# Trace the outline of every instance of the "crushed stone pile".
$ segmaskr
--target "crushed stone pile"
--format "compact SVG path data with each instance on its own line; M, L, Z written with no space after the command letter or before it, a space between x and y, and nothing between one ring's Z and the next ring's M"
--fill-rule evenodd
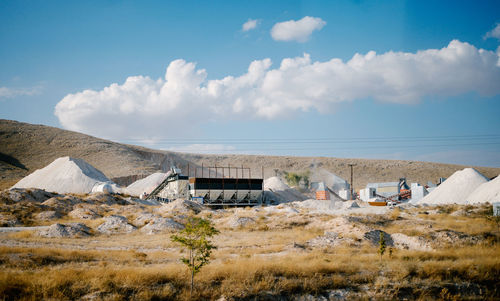
M292 214L296 214L300 212L296 209L292 207L286 206L282 204L279 205L275 206L269 206L263 207L263 210L269 213L277 213Z
M369 211L373 208L361 208L357 201L326 200L308 199L304 201L290 203L290 205L299 208L304 208L309 209L310 213L331 214L341 214L353 212L357 210L361 212L362 209L368 209L364 211ZM370 213L376 213L374 212L367 212Z
M390 235L396 248L409 250L426 251L431 251L432 249L428 242L423 238L422 237L408 236L404 234L400 233L395 233Z
M73 218L77 219L81 219L88 220L100 218L101 216L98 214L93 210L89 208L76 208L70 212L69 213L68 215Z
M381 230L373 230L366 232L363 236L364 239L368 241L373 245L379 245L380 239L381 232L383 236L386 244L386 246L394 246L394 243L392 238L391 235Z
M14 215L6 213L0 213L0 227L13 227L17 226L22 225L22 224Z
M467 201L470 194L481 185L489 181L487 178L473 168L467 168L456 172L445 181L417 203L418 204L430 204L434 205L443 204L467 204Z
M353 238L345 237L342 236L338 233L329 231L325 231L323 236L319 236L308 241L307 241L306 245L313 248L316 247L336 247L341 245L352 244L355 242Z
M133 222L134 225L138 227L141 227L145 225L154 219L161 216L159 216L148 212L142 212L137 215Z
M68 197L68 196L63 198L57 197L53 197L43 202L42 205L55 209L62 212L68 212L72 210L74 204L78 203L79 202L76 198Z
M496 178L486 183L482 184L473 191L467 198L467 204L474 204L485 203L487 202L491 204L494 202L500 202L500 176L497 176Z
M15 184L12 188L37 188L52 192L63 193L68 193L83 194L92 192L94 186L107 182L110 183L110 180L101 172L83 160L69 157L62 157L57 159L47 166L32 173Z
M325 200L307 199L307 200L299 202L295 202L290 204L300 208L305 208L312 209L313 212L328 212L335 211L341 209L343 205L342 202L338 202L333 200Z
M35 215L35 218L39 220L51 220L61 218L61 214L56 211L52 211L43 211Z
M125 205L129 204L129 200L125 199L118 195L112 195L105 193L93 193L83 199L88 203L95 204L117 205Z
M98 231L105 234L112 234L129 233L137 229L136 228L136 227L128 223L128 221L126 217L117 215L112 215L104 218L104 223L103 223L97 227L97 231Z
M33 189L15 188L13 189L5 190L0 193L0 197L5 198L3 199L8 199L14 202L26 201L31 202L37 202L41 203L52 197L60 196L60 195L48 192L44 190L38 189Z
M154 234L166 231L170 231L183 229L184 227L183 225L170 218L156 217L155 217L147 224L143 227L142 227L140 231L146 234Z
M83 237L91 235L90 229L84 224L80 223L76 223L62 224L57 223L52 225L45 229L39 230L38 233L39 236L52 238L67 237Z
M429 234L432 244L438 247L450 246L471 245L477 244L480 240L478 236L470 235L462 232L446 229L442 229L444 230L439 230L431 232Z
M197 214L204 210L207 210L208 208L196 202L191 201L182 199L177 199L173 201L165 204L156 210L161 214L181 213L186 214L192 213Z
M231 228L237 228L244 227L250 225L255 224L255 219L254 219L250 217L244 217L234 216L230 218L227 223L227 226Z
M167 173L153 173L147 177L134 182L125 188L127 189L123 190L128 194L137 197L144 193L150 194L154 189L164 181L167 176Z
M270 203L281 203L298 201L302 201L307 199L305 196L295 189L291 188L287 185L279 178L275 176L264 180L264 196L265 202Z

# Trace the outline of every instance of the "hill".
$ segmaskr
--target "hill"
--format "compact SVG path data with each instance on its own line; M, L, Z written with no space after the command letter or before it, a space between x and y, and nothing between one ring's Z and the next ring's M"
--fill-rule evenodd
M243 166L252 168L252 176L260 176L264 165L264 177L275 176L275 168L279 172L314 173L317 168L322 168L334 173L345 179L350 179L350 170L346 164L354 163L354 189L363 188L368 182L381 181L396 181L401 177L406 177L409 182L418 182L423 184L441 177L448 177L456 171L469 166L414 161L392 160L354 159L324 157L305 157L246 155L213 155L178 153L118 143L79 133L42 125L37 125L8 120L0 120L0 189L8 188L25 176L61 157L66 156L81 158L103 172L107 177L121 184L126 184L157 171L167 171L171 165L176 165L186 172L189 163L192 176L195 166ZM490 178L500 174L500 168L480 167L471 166Z

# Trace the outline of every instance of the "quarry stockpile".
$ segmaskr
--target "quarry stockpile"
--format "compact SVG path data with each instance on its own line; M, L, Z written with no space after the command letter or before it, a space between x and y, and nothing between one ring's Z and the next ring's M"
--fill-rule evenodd
M472 168L467 168L456 172L445 181L417 203L420 204L467 204L467 201L470 194L481 185L488 182L488 178L484 177L481 173Z
M298 191L290 187L283 182L280 178L276 177L272 177L264 180L264 189L266 201L272 201L280 203L286 202L301 201L308 199Z
M312 174L310 177L310 181L313 182L324 182L326 185L328 187L336 193L339 194L340 191L346 189L344 190L349 190L350 188L349 184L345 180L338 176L324 169L320 168L321 169L317 169L313 170Z
M103 183L111 183L111 181L100 171L81 159L66 157L62 157L57 159L47 166L32 173L21 180L11 188L37 188L52 192L63 193L76 193L78 194L91 193L95 187L100 185L104 187ZM116 185L113 183L105 187L108 189L112 187L116 188Z
M473 191L467 198L467 204L473 204L484 203L488 202L491 204L494 202L500 202L500 176L497 176L496 178L486 183L481 184L478 188Z
M167 176L167 173L153 173L147 177L139 180L133 183L126 187L126 192L131 195L135 196L139 196L143 193L149 194L164 181Z

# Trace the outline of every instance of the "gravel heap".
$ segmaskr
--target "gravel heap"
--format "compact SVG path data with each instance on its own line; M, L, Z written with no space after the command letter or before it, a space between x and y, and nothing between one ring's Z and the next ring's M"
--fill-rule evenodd
M81 159L66 157L62 157L57 159L47 166L32 173L15 184L12 188L36 188L59 193L71 193L82 194L92 192L94 186L111 181L102 173Z

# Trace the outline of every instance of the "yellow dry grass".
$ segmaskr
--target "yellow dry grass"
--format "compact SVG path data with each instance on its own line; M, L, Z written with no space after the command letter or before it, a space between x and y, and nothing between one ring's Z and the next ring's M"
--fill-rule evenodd
M317 295L333 289L348 289L354 299L365 298L368 293L375 298L386 299L419 298L423 299L450 298L466 298L499 299L500 293L496 288L500 273L500 249L497 224L487 216L479 214L467 217L454 217L445 212L418 216L418 212L393 211L385 216L360 216L358 222L391 232L425 234L424 228L432 224L432 229L452 229L473 235L482 235L490 232L495 239L482 244L447 246L431 251L394 250L390 257L388 251L381 262L375 246L361 244L320 248L304 248L308 241L323 234L324 229L310 228L302 224L289 224L293 218L307 220L316 218L302 213L292 218L282 214L258 213L255 226L236 229L226 228L213 240L218 248L213 254L213 260L195 277L196 287L193 300L214 300L224 295L227 299L249 300L275 297L286 298L303 294ZM0 247L0 299L78 299L86 296L106 300L190 300L187 269L179 260L183 251L170 241L170 233L146 236L138 231L127 235L98 235L86 238L43 238L21 232L0 237L39 247ZM230 217L233 211L216 217L222 219ZM239 213L242 217L251 210L246 209ZM327 216L318 216L322 221L329 221ZM86 250L74 250L75 246L83 246ZM260 228L267 224L272 225L264 230Z

